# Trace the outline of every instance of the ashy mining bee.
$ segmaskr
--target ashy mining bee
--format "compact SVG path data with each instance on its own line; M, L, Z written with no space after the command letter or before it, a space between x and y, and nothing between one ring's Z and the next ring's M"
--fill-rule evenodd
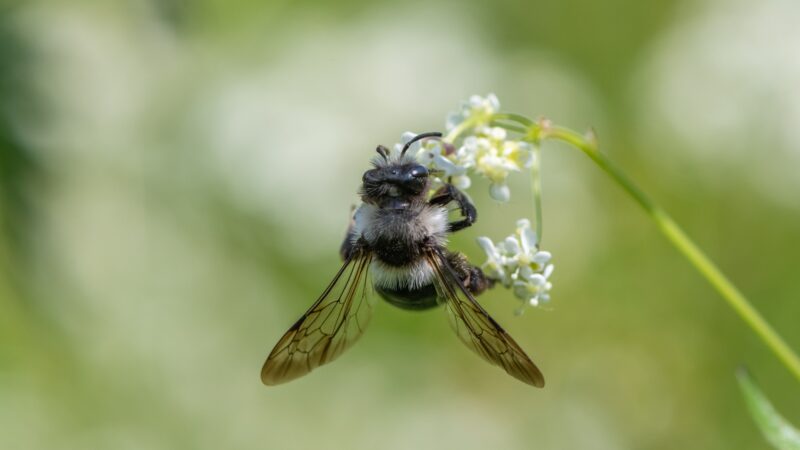
M361 336L370 318L376 291L387 302L404 309L421 310L443 305L458 336L466 345L489 362L499 366L515 378L537 387L545 386L542 373L517 344L473 298L493 284L478 267L471 265L462 254L448 251L445 246L447 235L472 225L477 218L477 211L464 194L450 184L445 184L428 198L430 184L429 171L406 153L412 143L427 138L441 138L441 133L423 133L415 137L404 146L399 156L391 156L387 148L378 146L372 169L364 173L360 192L363 203L355 212L341 249L344 264L314 304L282 337L269 355L261 370L261 379L265 385L275 385L295 379L335 359ZM456 204L463 218L449 223L446 206Z

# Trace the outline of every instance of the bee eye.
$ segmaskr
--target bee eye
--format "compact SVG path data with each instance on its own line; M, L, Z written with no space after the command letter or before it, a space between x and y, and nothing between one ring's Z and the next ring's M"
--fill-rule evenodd
M362 182L372 182L376 181L376 176L374 168L373 170L369 170L364 173L362 177Z
M423 178L428 176L428 172L427 168L421 165L417 165L413 167L412 167L409 173L414 178Z

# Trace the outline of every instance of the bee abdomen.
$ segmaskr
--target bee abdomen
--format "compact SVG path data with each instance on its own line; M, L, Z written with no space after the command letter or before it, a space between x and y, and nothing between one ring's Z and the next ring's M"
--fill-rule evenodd
M371 267L371 274L376 288L384 288L390 290L400 290L405 289L414 290L432 283L433 270L423 257L405 266L391 266L377 258L373 260Z
M382 298L394 306L408 310L422 310L431 308L437 306L437 294L433 283L428 285L413 289L407 287L391 289L392 288L379 287L376 289Z

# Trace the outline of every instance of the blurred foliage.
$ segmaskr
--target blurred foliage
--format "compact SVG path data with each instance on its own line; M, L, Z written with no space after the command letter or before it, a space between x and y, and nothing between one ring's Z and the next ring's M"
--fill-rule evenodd
M0 205L3 209L4 224L7 232L7 244L15 245L23 242L26 237L24 231L29 225L26 221L30 220L32 212L30 202L27 198L26 186L35 175L38 167L32 152L21 140L16 129L23 118L29 120L40 115L26 79L31 69L31 49L27 49L5 14L0 13L0 87L0 149ZM25 251L19 249L19 254L24 255Z
M471 93L496 92L506 108L530 115L543 114L575 129L595 127L602 148L676 218L796 349L800 346L796 248L800 240L799 184L793 172L800 158L790 126L800 106L792 55L800 12L794 2L658 2L568 0L563 2L311 2L184 0L99 2L21 1L0 16L0 448L531 448L760 448L764 441L752 425L729 373L742 361L755 368L786 417L800 417L800 391L789 374L654 229L637 207L578 152L556 144L543 150L545 246L556 257L552 309L515 316L512 294L497 290L479 299L541 366L549 383L544 391L531 390L461 348L440 312L412 314L380 304L367 335L341 360L285 387L270 390L258 382L258 369L275 340L313 300L339 266L337 251L360 177L376 143L392 144L404 130L427 131L442 127L445 114ZM503 237L518 218L532 214L526 179L518 177L508 206L491 202L481 181L469 191L481 211L477 226L452 237L451 246L479 259L475 236ZM728 97L742 104L727 108Z
M748 407L754 419L767 440L776 448L782 450L795 450L800 449L800 432L785 420L774 408L752 379L748 372L744 369L739 369L737 377Z

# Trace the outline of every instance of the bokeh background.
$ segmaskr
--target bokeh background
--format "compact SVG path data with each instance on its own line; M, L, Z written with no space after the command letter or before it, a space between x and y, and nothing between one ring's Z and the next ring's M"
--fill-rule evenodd
M575 129L595 128L603 150L670 211L796 349L800 348L798 253L800 237L800 4L793 0L745 0L424 2L195 0L27 1L0 7L0 449L325 449L490 448L585 449L766 448L741 400L732 372L744 362L787 417L800 422L800 387L700 276L669 246L639 209L580 153L558 144L544 148L544 246L556 256L551 307L514 316L517 303L509 292L495 289L480 300L538 362L549 382L544 390L531 389L471 355L453 336L441 311L414 314L381 303L363 340L337 362L285 386L266 388L258 381L262 360L286 328L309 306L339 266L337 251L362 172L377 143L394 144L402 132L443 129L445 115L470 94L496 92L506 110L546 117ZM517 177L511 204L495 204L480 181L470 191L481 212L479 223L452 239L452 246L480 261L475 236L504 237L518 218L532 215L526 179Z

